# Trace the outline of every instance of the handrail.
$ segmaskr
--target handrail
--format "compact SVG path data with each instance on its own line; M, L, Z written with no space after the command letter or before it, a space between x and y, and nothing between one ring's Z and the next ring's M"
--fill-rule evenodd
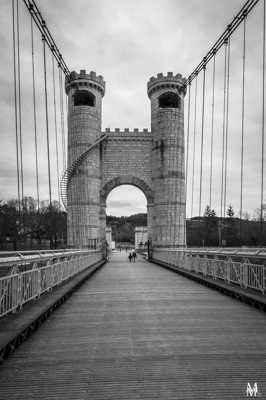
M177 267L216 280L222 280L229 284L237 285L245 289L251 289L259 292L265 295L266 291L266 266L258 261L259 258L266 260L266 252L260 253L260 251L251 253L238 250L230 254L223 252L208 251L204 250L183 248L175 249L165 249L155 248L153 251L153 259L163 262L171 266Z
M9 313L21 308L26 303L33 299L37 299L44 293L59 285L82 271L98 262L102 259L102 254L101 250L87 250L83 251L65 254L64 258L52 264L51 265L49 259L45 266L38 267L25 271L16 273L0 278L0 317L2 317Z
M109 134L104 134L92 144L92 145L73 162L69 168L67 168L63 174L60 184L60 194L65 210L67 207L67 193L70 181L74 174L77 168L84 160L88 155L93 148L95 148L95 147L109 136Z
M213 255L222 256L243 257L247 257L259 259L266 259L266 248L195 248L183 247L185 248L172 249L174 248L155 249L157 250L169 252L181 252L197 254L202 255Z
M77 256L88 253L88 250L80 250L76 249L78 250L73 250L65 252L60 251L51 253L52 252L43 253L39 254L35 252L35 254L21 255L17 255L6 257L4 257L0 258L0 270L1 268L2 267L11 266L13 267L17 265L24 265L24 264L40 262L42 263L49 260L53 260L63 258Z

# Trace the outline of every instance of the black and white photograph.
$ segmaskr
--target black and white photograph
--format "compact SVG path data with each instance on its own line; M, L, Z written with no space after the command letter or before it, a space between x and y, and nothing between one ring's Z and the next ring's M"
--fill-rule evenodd
M248 398L266 398L266 0L0 0L0 380L0 400L242 400Z

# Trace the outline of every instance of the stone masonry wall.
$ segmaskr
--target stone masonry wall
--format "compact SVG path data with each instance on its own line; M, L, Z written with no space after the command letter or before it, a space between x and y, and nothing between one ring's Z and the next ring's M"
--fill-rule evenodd
M112 131L108 129L102 134L109 134L108 139L102 143L101 149L102 181L102 224L104 223L105 217L106 198L112 189L121 184L130 184L139 187L143 192L147 199L149 216L152 210L151 167L151 152L152 140L151 133L147 129L141 130L136 129L132 130L126 129L124 130L116 129ZM151 234L151 226L149 226L152 218L148 218L148 229Z

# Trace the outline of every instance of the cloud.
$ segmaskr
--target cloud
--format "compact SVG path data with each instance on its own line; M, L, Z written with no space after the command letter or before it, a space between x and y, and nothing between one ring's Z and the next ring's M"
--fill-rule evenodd
M103 102L103 127L150 128L150 106L146 91L146 85L149 78L159 72L174 71L187 76L200 61L243 4L243 0L217 2L212 0L189 0L185 2L180 0L143 0L139 1L125 0L75 0L43 0L37 2L53 36L71 70L88 69L103 75L106 81L106 92ZM247 20L247 56L245 136L244 166L245 170L245 209L252 210L259 205L261 113L261 4L257 5ZM1 139L0 158L0 191L9 196L16 196L16 181L14 103L12 47L11 1L3 0L0 4L0 35L1 51L0 74L1 95L0 134ZM32 86L32 76L29 15L22 1L20 5L21 45L22 142L23 146L23 160L25 168L26 195L35 194L35 161ZM231 46L230 106L228 140L228 198L235 208L239 208L239 190L241 124L242 28L235 33ZM42 196L47 199L47 150L44 105L44 93L42 43L37 28L34 33L37 103L37 124L39 169L41 173L40 180ZM223 50L217 56L217 77L216 81L213 189L214 207L219 210L220 172L222 147L223 87ZM210 155L212 65L210 62L206 74L207 89L206 94L203 200L204 204L208 201ZM47 52L49 122L53 191L56 197L56 158L51 55ZM130 212L135 207L141 210L141 202L131 200L135 190L127 188L122 191L119 199L109 201L113 212ZM196 190L199 186L199 154L201 131L202 77L199 77L199 83L196 131ZM60 176L63 172L62 159L61 117L59 107L58 76L56 67L57 124L58 122ZM188 210L190 209L191 191L191 167L188 179ZM193 132L193 110L191 116L191 136ZM192 147L188 165L192 164ZM198 191L195 196L197 202Z
M147 213L147 201L145 196L143 192L139 189L135 187L128 185L121 185L111 191L107 198L107 207L106 211L108 215L112 215L123 216L130 215L136 213Z

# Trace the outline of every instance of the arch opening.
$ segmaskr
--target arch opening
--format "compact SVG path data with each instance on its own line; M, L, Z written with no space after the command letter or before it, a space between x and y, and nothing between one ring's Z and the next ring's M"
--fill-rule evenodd
M171 92L166 92L159 96L158 101L160 109L161 108L180 108L180 99L178 95L178 94Z
M73 96L74 104L74 106L87 106L94 107L95 105L95 98L94 94L86 90L76 90Z
M109 245L120 249L127 248L145 249L147 246L148 235L147 220L147 199L143 191L134 185L123 184L113 188L106 197L106 239Z
M116 223L120 223L127 224L126 229L129 235L128 237L123 237L124 244L127 238L130 238L130 247L134 247L144 249L148 245L148 241L151 241L153 198L153 192L147 183L142 179L132 176L118 176L105 183L100 192L101 210L101 215L103 234L106 234L106 240L109 233L109 240L111 233L110 227L114 231L112 240L120 242L121 237L114 232L117 232L117 227ZM114 197L113 207L110 207L110 200ZM142 228L135 232L135 227ZM113 219L108 216L112 214L114 218ZM107 202L107 214L106 211L106 200ZM133 218L129 217L133 214Z
M143 191L137 187L132 185L126 184L122 184L112 189L109 193L106 200L106 215L113 215L119 217L125 216L129 216L140 213L147 213L147 199Z

